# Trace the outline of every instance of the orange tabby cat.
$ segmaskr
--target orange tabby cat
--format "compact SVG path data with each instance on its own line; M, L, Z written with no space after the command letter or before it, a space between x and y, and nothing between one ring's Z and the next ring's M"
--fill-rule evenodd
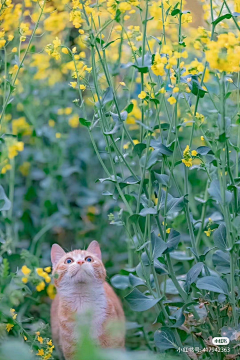
M55 244L52 246L51 255L53 270L54 282L57 289L57 294L52 304L51 311L51 316L52 334L54 342L63 354L66 360L73 360L76 345L79 340L79 335L76 328L76 318L84 322L87 311L92 313L90 333L95 340L97 340L101 347L108 348L124 347L125 341L125 334L124 325L125 319L121 303L111 287L105 280L106 275L106 271L101 259L101 251L97 241L92 241L87 250L76 250L66 253L59 245ZM117 322L121 324L121 329L117 336L111 336L108 330L109 324L113 322Z

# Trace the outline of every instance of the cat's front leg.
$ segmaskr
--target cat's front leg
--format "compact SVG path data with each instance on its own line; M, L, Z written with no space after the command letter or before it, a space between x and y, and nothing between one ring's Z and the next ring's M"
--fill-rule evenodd
M76 349L76 345L70 340L64 339L66 340L62 340L62 349L64 356L65 360L73 360L75 359Z

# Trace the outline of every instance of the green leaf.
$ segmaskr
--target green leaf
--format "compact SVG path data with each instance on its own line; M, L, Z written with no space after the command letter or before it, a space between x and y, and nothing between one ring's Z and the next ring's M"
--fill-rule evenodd
M153 16L147 19L142 21L142 23L144 26L147 22L152 20L153 19L155 18Z
M150 144L154 149L159 150L160 153L167 156L171 156L173 153L173 151L171 150L163 144L158 140L151 140Z
M12 340L8 339L10 340L5 340L1 345L0 354L0 358L6 360L17 360L15 359L22 360L34 360L34 357L30 351L29 347L26 344L19 340Z
M149 70L149 68L152 64L152 56L149 52L145 54L144 59L143 66L142 63L142 57L138 58L135 64L131 65L138 69L139 72L142 73L147 73Z
M108 87L105 92L102 98L102 104L105 105L111 101L113 100L113 89L110 87Z
M167 243L167 248L164 252L164 253L168 253L172 251L177 248L180 241L180 233L175 230L171 229L171 231L170 233L166 245Z
M83 118L79 118L79 122L82 123L80 124L88 128L90 128L91 124L91 122Z
M129 303L130 307L133 311L135 311L139 312L148 310L157 304L161 299L159 298L155 299L145 295L138 290L136 289L135 289L125 297L126 301Z
M166 350L174 348L176 349L178 348L174 334L172 330L166 327L162 327L161 330L157 330L154 334L154 341L158 349L162 352L166 351Z
M205 94L206 92L207 94L207 91L203 89L201 85L198 80L198 77L196 76L192 76L192 80L191 83L188 84L190 89L191 89L191 92L196 96L200 95L198 96L201 98L203 98Z
M115 288L119 289L124 290L128 288L130 284L129 285L129 280L128 276L124 275L116 275L111 278L111 283Z
M130 273L129 276L129 282L132 287L135 287L141 285L145 285L145 281L138 277Z
M133 149L133 154L135 154L139 156L140 157L144 149L146 148L146 144L143 143L139 143L135 145Z
M134 107L134 105L135 104L131 103L126 107L125 111L126 110L128 114L131 113Z
M209 194L213 197L212 198L221 204L223 204L223 202L221 194L220 185L218 180L213 180L210 185L210 186L208 190ZM231 192L226 190L225 193L226 199L226 203L230 203L232 199L232 194Z
M227 249L227 243L226 228L225 224L221 224L218 228L218 229L214 231L213 236L214 243L216 247L224 251L225 250Z
M136 176L131 176L127 177L125 180L124 179L121 183L129 185L138 184L141 180L142 179L138 176L134 177Z
M120 182L123 180L121 178L117 176L117 177L116 179L114 175L109 176L111 177L105 178L101 178L96 181L100 181L100 183L102 183L106 181L115 182L113 183Z
M165 174L159 174L155 172L154 173L155 177L159 184L161 184L167 187L169 187L169 176Z
M117 8L115 19L115 21L119 23L121 20L121 14L122 14L120 10L118 9Z
M156 215L157 213L157 209L155 208L143 208L140 212L140 216L146 217L148 215Z
M0 184L0 211L6 211L10 210L11 206L11 201L8 199L2 186Z
M178 212L182 210L184 206L186 200L185 200L184 196L183 196L179 198L175 198L171 196L172 197L168 197L167 206L167 214L170 214L174 212Z
M207 153L211 152L211 149L209 147L205 146L201 146L196 149L196 150L198 154L203 155L203 156L209 154Z
M150 156L146 154L143 155L140 160L140 164L143 168L145 164L145 159L147 155L148 157L146 169L149 169L154 165L160 160L161 156L159 152L159 150L155 150L151 152Z
M96 42L102 45L104 45L104 43L105 43L103 39L100 39L98 36L96 39Z
M119 39L119 38L116 39L111 41L104 45L103 48L104 50L113 43Z
M223 15L219 17L211 23L214 25L215 26L219 23L225 19L229 19L233 16L232 15L228 13L228 14Z
M157 258L162 256L163 252L168 248L167 243L166 243L159 237L153 232L152 232L151 236L152 252L154 259L158 259Z
M211 291L216 293L228 295L229 294L228 287L225 281L223 280L218 276L205 276L197 281L196 285L198 289L204 290Z
M230 258L229 253L223 252L222 250L218 250L213 254L212 259L213 264L216 268L216 269L219 273L226 274L230 273Z
M201 262L197 263L188 271L186 278L186 281L184 287L187 293L189 292L191 284L196 282L197 279L203 268L204 264Z
M234 219L232 223L235 228L237 231L238 235L240 235L240 215L239 215L235 218Z
M171 16L175 16L180 13L180 9L175 9L171 12Z

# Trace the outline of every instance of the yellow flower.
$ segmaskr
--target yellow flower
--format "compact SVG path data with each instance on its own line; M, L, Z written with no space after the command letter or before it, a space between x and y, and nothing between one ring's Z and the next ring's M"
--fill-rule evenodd
M59 138L57 139L61 138L61 133L57 132L55 136L57 137L55 138Z
M6 40L2 40L4 39L0 40L0 48L4 47L6 43Z
M36 271L39 276L44 277L44 272L42 268L37 268Z
M82 84L80 84L80 90L83 90L83 92L86 88L86 86Z
M73 88L76 88L77 86L77 82L70 82L70 86Z
M192 159L191 158L188 160L182 159L182 162L186 165L184 166L191 167L192 165Z
M203 135L202 137L201 135L201 141L204 141L205 140Z
M13 324L8 324L10 323L6 324L6 328L7 332L10 332L11 330L14 326Z
M135 140L137 139L133 140L134 145L135 145L139 144L139 140Z
M39 336L38 337L37 339L40 344L43 344L43 338Z
M175 98L171 96L170 99L169 97L167 101L172 105L176 103L176 98Z
M15 47L12 49L12 53L16 53L17 51L17 47Z
M9 42L13 40L14 36L12 35L8 35L8 40Z
M25 285L28 281L28 278L26 277L22 277L22 281Z
M21 270L24 275L28 275L32 272L31 271L25 264L21 269Z
M15 309L10 309L10 312L12 316L13 320L16 320L17 316L17 313L15 313Z
M44 350L43 349L39 349L37 354L35 355L40 356L44 356Z
M77 128L79 125L79 119L78 115L73 115L69 120L68 122L71 127L73 128Z
M125 149L125 150L129 148L130 143L129 142L123 145L123 149Z
M34 333L38 336L40 335L40 332L38 331Z
M51 119L48 121L48 125L51 127L54 127L55 125L55 121Z
M52 284L50 284L47 288L47 293L50 299L54 299L56 295L55 286Z
M72 108L71 107L67 107L65 110L65 114L68 115L70 115L72 112Z
M156 53L154 58L154 62L151 68L153 72L156 76L163 76L165 73L164 67L167 63L167 58L164 56L162 56L158 53Z
M36 286L36 290L39 292L41 292L43 289L44 291L45 285L44 281L42 281Z
M147 95L145 91L141 91L141 92L138 96L138 98L142 99L142 100L146 98Z
M120 85L125 86L126 86L125 82L119 82Z
M48 276L44 276L46 277L44 278L46 282L46 283L50 283L51 281L51 277L47 275Z
M25 336L24 335L24 340L27 341L27 337Z
M169 234L171 230L171 228L167 228L169 229L166 229L166 233Z
M160 91L158 91L162 94L165 94L166 92L165 88L162 87Z
M23 176L27 176L29 173L30 167L32 165L28 162L24 162L19 168L19 170Z
M51 267L49 266L50 267L45 267L44 269L47 273L51 273Z
M211 230L209 229L206 231L203 232L205 233L207 237L210 237L211 235Z
M61 41L57 36L54 41L53 39L53 42L54 48L58 48L61 44Z
M178 93L179 91L179 87L174 87L173 89L173 93Z
M69 52L67 48L62 48L62 53L66 54L70 53Z
M52 345L52 340L49 340L47 343L47 345L52 346L53 344Z
M16 320L17 316L16 312L15 314L15 309L10 309L10 312L12 316L13 320Z
M192 156L196 157L197 155L197 151L195 150L194 149L191 153Z
M120 2L119 7L119 9L121 13L125 13L127 11L131 10L131 5L127 2Z

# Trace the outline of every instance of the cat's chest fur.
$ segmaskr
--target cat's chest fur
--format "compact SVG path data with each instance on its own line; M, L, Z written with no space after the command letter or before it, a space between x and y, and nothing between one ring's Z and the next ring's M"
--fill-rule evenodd
M107 301L106 295L103 286L88 286L84 283L78 290L77 292L73 292L68 294L65 304L69 310L69 314L70 314L75 318L76 326L79 322L79 326L90 325L91 329L91 333L94 338L98 338L102 333L102 325L106 319ZM77 333L74 331L74 335Z

